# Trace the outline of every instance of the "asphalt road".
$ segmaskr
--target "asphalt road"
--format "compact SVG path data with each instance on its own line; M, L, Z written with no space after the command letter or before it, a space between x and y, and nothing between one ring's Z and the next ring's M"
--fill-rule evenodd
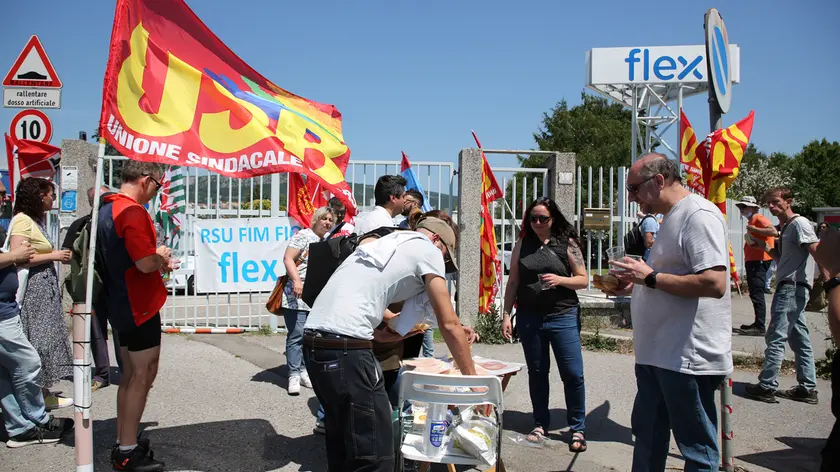
M236 335L212 335L200 336L166 335L164 341L161 369L144 415L144 426L158 457L167 462L167 471L325 471L323 437L311 434L317 402L308 388L298 397L287 396L283 336ZM635 390L632 356L608 353L584 352L587 388L587 435L589 451L576 456L568 452L561 429L552 431L551 446L539 449L516 445L508 440L503 444L503 455L508 471L628 471L632 448L630 416ZM737 464L748 471L815 471L819 449L831 426L828 383L820 381L821 403L817 407L788 401L773 406L741 398L744 383L754 381L755 373L735 372L734 426ZM72 439L62 444L13 449L0 448L0 471L74 471ZM94 393L93 418L96 470L110 470L106 461L115 433L115 386ZM525 372L512 379L505 396L504 424L507 436L527 432L532 425ZM474 353L503 360L522 361L522 353L519 345L491 346L478 345ZM559 374L552 374L552 420L559 429L565 426L565 411ZM682 468L678 450L672 446L669 467ZM71 384L64 382L59 388L71 393ZM793 385L793 378L783 378L782 386ZM58 415L71 416L72 410L60 410ZM438 345L438 352L445 352L445 346Z

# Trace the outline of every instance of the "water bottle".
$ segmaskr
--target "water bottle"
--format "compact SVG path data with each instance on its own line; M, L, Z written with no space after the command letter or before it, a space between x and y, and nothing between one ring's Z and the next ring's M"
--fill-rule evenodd
M430 403L427 411L423 442L424 448L424 455L431 458L440 456L443 452L444 438L447 427L446 417L447 405Z

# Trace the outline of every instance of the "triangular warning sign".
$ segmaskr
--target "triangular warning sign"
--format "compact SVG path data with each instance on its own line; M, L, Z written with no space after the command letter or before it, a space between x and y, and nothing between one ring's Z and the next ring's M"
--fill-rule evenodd
M61 88L62 84L37 35L33 35L21 52L4 79L2 85L8 87L28 87Z

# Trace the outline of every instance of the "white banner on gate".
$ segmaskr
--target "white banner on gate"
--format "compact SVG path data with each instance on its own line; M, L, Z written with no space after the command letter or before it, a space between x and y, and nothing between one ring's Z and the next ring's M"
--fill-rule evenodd
M195 276L196 290L201 293L268 292L274 288L277 278L285 274L283 256L289 240L301 228L287 217L276 218L253 218L204 220L196 218L194 222L194 241L196 264Z

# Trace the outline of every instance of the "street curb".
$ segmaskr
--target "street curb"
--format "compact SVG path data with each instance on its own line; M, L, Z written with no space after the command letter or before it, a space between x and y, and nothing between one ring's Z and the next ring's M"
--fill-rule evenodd
M602 336L600 337L615 339L621 341L633 341L633 336L628 336L618 335L606 333L599 333L583 330L579 333L582 335L595 336ZM758 355L741 351L732 350L733 357L735 356L753 358L759 359L763 359L763 356Z

